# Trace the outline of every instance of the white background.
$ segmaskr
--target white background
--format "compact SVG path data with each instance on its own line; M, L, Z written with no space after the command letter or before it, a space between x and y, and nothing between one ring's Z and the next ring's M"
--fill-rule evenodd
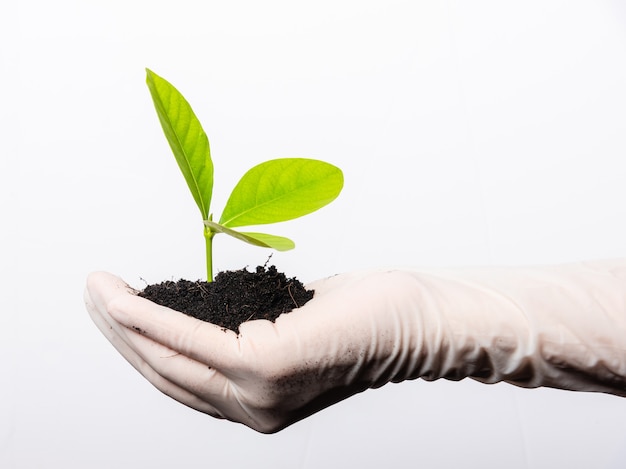
M9 0L0 7L1 94L2 308L0 315L0 468L203 468L212 467L345 468L349 467L622 468L626 466L626 400L611 396L548 390L522 390L506 384L488 386L473 382L407 382L360 394L270 437L193 411L160 394L119 356L88 318L82 299L85 277L92 270L109 270L136 286L171 278L204 276L202 223L161 131L145 83L144 66L167 78L188 97L210 138L216 173L214 209L218 215L232 186L248 167L272 157L302 156L323 159L342 167L347 182L337 202L309 217L278 226L272 232L294 238L297 250L272 257L279 268L306 281L363 267L541 264L626 256L626 8L621 1L276 1ZM218 236L214 264L220 270L263 264L269 252Z

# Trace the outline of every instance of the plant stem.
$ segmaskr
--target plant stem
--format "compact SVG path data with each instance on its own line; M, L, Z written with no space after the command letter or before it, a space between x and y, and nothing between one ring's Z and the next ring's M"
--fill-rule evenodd
M215 232L208 227L204 226L204 233L206 249L206 258L207 278L207 282L213 282L212 254L212 240L215 234Z

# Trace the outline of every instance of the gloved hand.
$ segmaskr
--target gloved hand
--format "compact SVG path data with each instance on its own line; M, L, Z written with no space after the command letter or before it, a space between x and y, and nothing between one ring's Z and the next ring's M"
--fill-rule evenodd
M90 274L85 295L87 308L96 324L120 353L159 390L188 406L211 415L239 422L261 432L272 433L351 395L375 386L421 377L428 380L473 378L486 383L505 381L524 387L546 386L583 391L600 391L626 397L626 259L549 267L370 271L344 274L314 282L315 297L304 306L278 318L275 324L265 320L248 321L240 327L240 335L160 306L138 296L120 279L108 273Z

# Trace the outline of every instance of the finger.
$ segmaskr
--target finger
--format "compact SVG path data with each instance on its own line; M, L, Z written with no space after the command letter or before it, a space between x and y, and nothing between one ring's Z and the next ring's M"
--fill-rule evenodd
M108 305L108 312L119 323L187 357L219 370L237 368L241 367L241 357L236 334L232 331L223 329L213 324L193 318L184 314L156 304L143 298L129 294L116 296Z
M142 359L127 341L127 329L112 318L104 308L97 306L95 301L93 301L91 292L86 288L84 296L87 309L90 316L98 328L121 355L139 371L142 366Z
M131 330L126 329L126 342L155 373L182 388L219 408L221 402L228 400L231 393L229 380L215 368L192 359L146 337Z
M160 391L187 406L217 418L226 418L236 421L249 420L235 399L230 397L228 380L215 369L207 374L208 367L191 359L120 324L110 315L104 305L121 296L134 296L134 291L120 279L112 275L103 272L90 275L85 293L85 301L88 311L94 322L112 344L131 365Z
M238 350L236 336L232 331L224 330L216 326L185 315L136 296L136 292L118 277L105 272L96 272L89 275L87 282L87 290L94 304L100 309L104 309L120 324L148 336L152 339L184 355L216 367L232 367L238 359Z
M137 353L123 341L127 348L123 351L116 347L129 363L157 389L166 395L189 407L220 419L225 418L222 412L203 398L163 376ZM170 354L175 354L175 351L169 351ZM128 331L132 334L137 334L130 331Z
M90 290L85 288L84 297L87 310L91 318L98 328L121 355L137 368L135 365L135 353L123 339L123 335L122 326L110 317L104 308L99 308L93 299Z
M109 273L108 272L93 272L88 275L86 285L86 289L90 299L95 306L100 309L105 309L109 301L118 296L137 293L131 287L120 278Z
M149 344L149 340L125 328L119 324L104 311L99 310L95 305L88 290L85 290L85 301L89 314L96 325L121 355L141 374L160 391L185 405L218 418L226 418L220 411L197 394L169 379L152 366L137 350L136 345L137 341L143 339L144 342L139 349L154 361L152 353L145 353L151 349L161 357L168 357L178 355L175 351L166 348L156 343ZM133 341L129 336L136 336Z
M182 388L160 376L158 374L151 377L143 375L156 388L164 394L184 405L198 411L219 419L223 419L227 418L224 414L215 407L198 396Z
M172 350L132 330L124 328L125 334L124 341L139 359L131 363L144 377L163 393L187 406L217 418L225 419L244 424L253 428L259 428L260 424L256 419L241 402L235 387L227 378L218 371Z

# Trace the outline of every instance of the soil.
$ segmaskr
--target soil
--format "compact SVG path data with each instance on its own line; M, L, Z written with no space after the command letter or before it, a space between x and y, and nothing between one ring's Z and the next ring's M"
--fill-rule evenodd
M240 324L249 320L262 319L273 321L280 315L302 306L314 296L314 290L307 290L301 282L295 278L287 278L284 273L278 272L275 266L258 266L255 272L250 272L246 269L219 272L213 282L181 280L177 281L166 281L159 284L149 285L138 295L154 302L238 333Z

